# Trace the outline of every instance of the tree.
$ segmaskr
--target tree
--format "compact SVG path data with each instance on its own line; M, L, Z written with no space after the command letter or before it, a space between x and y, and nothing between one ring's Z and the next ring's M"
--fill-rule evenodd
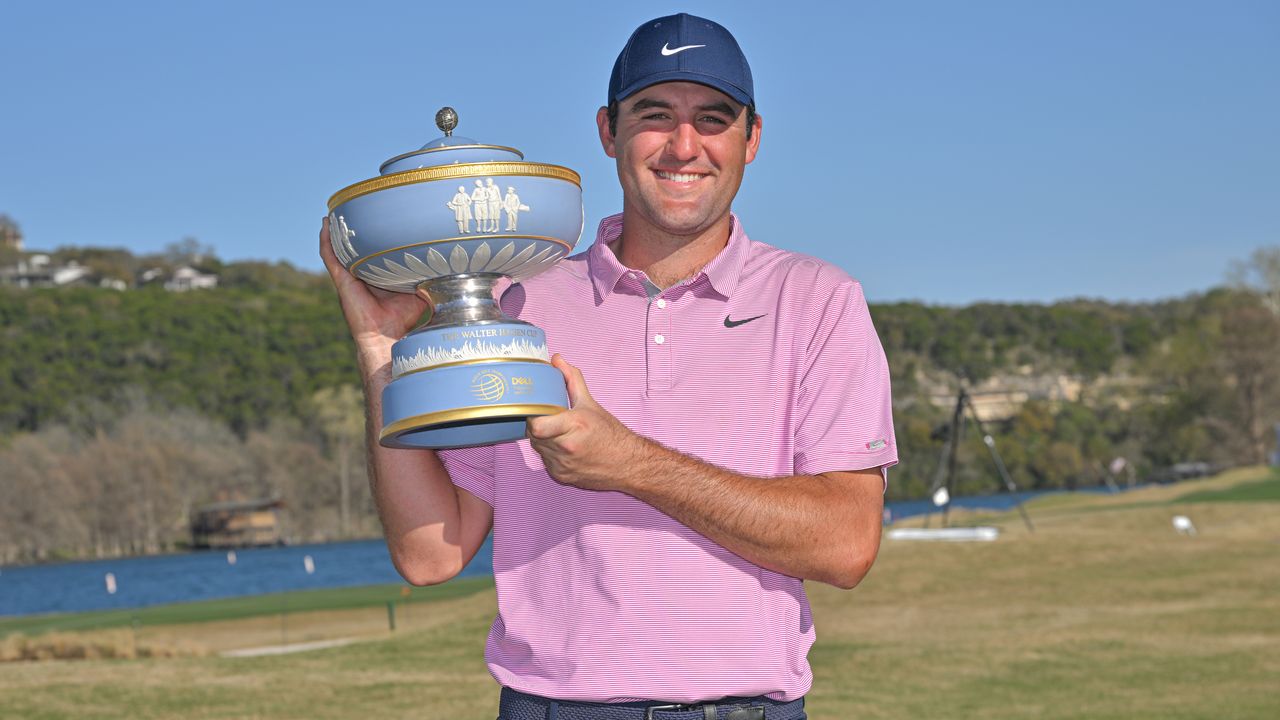
M196 237L188 236L179 241L167 244L163 252L165 260L175 267L184 265L196 267L200 266L208 261L216 261L215 250L212 246L203 244Z
M1228 276L1236 287L1257 293L1261 297L1263 304L1274 314L1280 317L1280 246L1259 247L1253 252L1248 261L1234 261Z
M1280 414L1280 316L1257 304L1245 303L1229 308L1223 318L1221 341L1218 362L1225 376L1233 382L1237 423L1247 442L1246 457L1252 464L1265 464L1268 460L1270 427Z
M243 452L249 467L249 481L245 490L251 497L277 497L283 499L285 511L281 516L285 535L292 540L308 541L325 540L333 537L338 509L329 479L333 476L333 465L324 458L315 433L308 431L296 418L275 418L264 429L251 431L244 443Z
M359 389L352 385L342 385L337 387L323 388L313 393L311 405L331 460L334 464L339 488L340 525L339 532L342 537L348 537L350 530L350 497L353 460L363 456L363 442L365 428L363 395Z
M18 224L6 214L0 212L0 265L7 265L16 261L22 257L22 235Z

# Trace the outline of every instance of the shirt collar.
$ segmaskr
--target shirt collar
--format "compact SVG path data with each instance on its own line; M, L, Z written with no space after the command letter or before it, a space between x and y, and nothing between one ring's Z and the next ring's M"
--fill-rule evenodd
M615 291L620 280L631 270L619 261L609 244L618 239L622 232L622 213L603 218L599 225L595 242L588 252L588 268L598 298L603 299ZM684 282L690 285L704 277L715 291L727 299L736 287L749 249L750 241L736 216L731 214L731 230L727 246L699 272Z

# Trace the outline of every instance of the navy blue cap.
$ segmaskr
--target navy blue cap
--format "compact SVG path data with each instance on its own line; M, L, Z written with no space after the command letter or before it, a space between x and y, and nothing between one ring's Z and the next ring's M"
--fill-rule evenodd
M650 20L635 30L619 55L612 70L609 86L609 102L620 101L640 90L655 84L672 81L688 81L706 85L721 91L743 105L754 105L753 81L749 65L736 40L728 30L713 21L683 13Z

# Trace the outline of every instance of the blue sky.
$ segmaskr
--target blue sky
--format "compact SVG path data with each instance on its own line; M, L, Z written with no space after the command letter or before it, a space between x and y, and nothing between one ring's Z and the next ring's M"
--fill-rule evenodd
M328 196L348 184L376 175L380 162L435 138L434 110L452 104L461 114L460 134L522 149L528 159L566 165L583 174L589 243L597 220L621 206L615 171L595 140L594 111L603 101L610 65L629 33L645 19L681 10L714 18L733 30L752 63L764 128L762 152L749 170L735 207L753 238L828 259L861 280L871 301L914 299L954 305L982 300L1050 301L1080 296L1132 301L1175 296L1221 284L1228 263L1280 238L1280 2L1088 2L773 2L604 3L538 2L71 2L18 0L0 4L0 210L20 222L31 248L100 244L149 253L189 235L214 246L223 259L282 259L317 270L316 235Z

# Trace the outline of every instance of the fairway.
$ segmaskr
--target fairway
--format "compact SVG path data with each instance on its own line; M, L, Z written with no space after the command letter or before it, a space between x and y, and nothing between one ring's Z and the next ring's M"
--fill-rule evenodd
M885 541L875 568L861 586L849 592L809 583L819 641L810 655L817 679L808 704L811 718L1271 718L1280 716L1280 476L1255 469L1117 495L1058 495L1027 505L1037 531L1029 532L1016 514L953 516L953 522L981 522L1002 528L996 543L917 543ZM300 596L284 619L287 642L358 637L345 647L272 657L224 658L216 650L281 642L280 597L172 609L169 624L144 626L137 632L142 643L193 643L204 656L156 659L17 662L0 664L0 718L494 718L497 692L482 662L484 638L496 607L489 584L471 581L434 590L416 589L390 632L385 602L401 596L396 586L314 598L308 608ZM85 633L130 633L127 621L98 617ZM1174 533L1170 520L1175 513L1190 516L1199 530L1195 538ZM24 631L42 629L32 619Z

